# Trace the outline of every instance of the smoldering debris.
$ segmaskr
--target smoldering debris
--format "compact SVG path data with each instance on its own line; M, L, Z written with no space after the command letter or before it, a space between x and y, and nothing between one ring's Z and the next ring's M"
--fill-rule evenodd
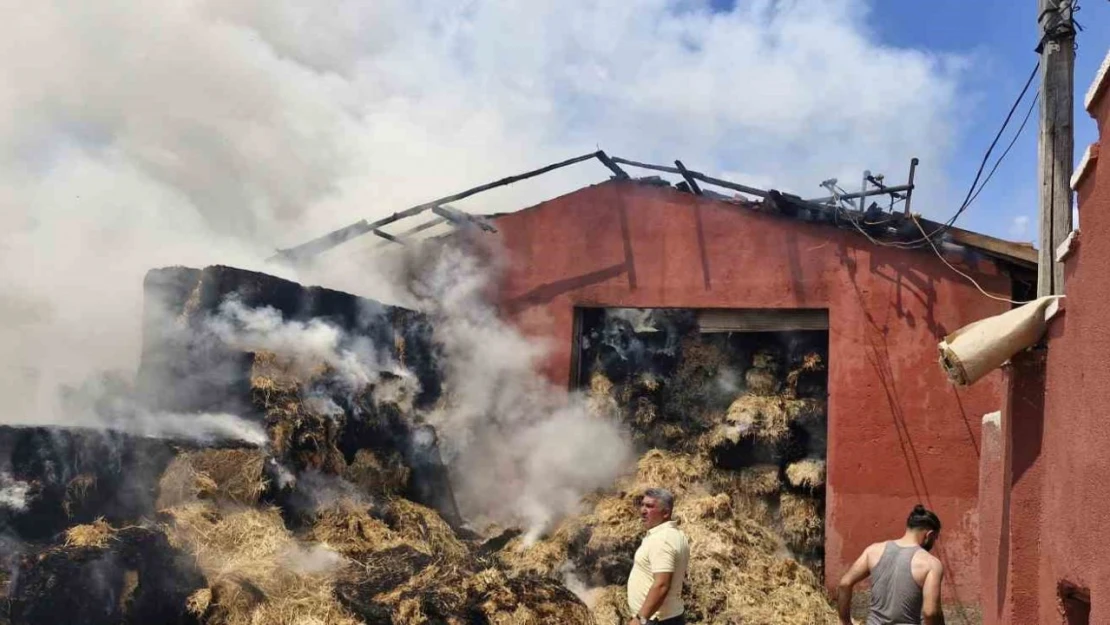
M737 332L701 333L695 311L668 309L636 311L597 309L584 313L580 385L589 389L590 406L596 413L614 416L629 426L639 444L689 455L730 473L743 504L741 513L773 530L786 549L821 578L824 547L824 521L827 379L825 373L828 345L826 332Z
M54 428L0 430L0 457L13 460L0 469L12 478L4 485L28 503L1 521L22 540L12 589L12 623L74 622L259 623L347 623L504 622L515 619L589 623L587 607L560 584L537 576L507 576L490 563L479 536L463 527L436 430L423 420L422 409L440 408L437 347L430 339L430 326L418 316L332 294L317 300L312 314L359 326L374 342L358 342L310 317L289 325L268 298L275 292L296 301L295 284L221 267L217 270L153 272L154 282L178 282L181 298L149 307L143 365L136 390L128 397L154 414L205 414L228 410L264 434L259 447L225 440L217 446L84 429L77 435ZM98 397L88 392L100 415L131 408L116 395ZM230 309L220 301L253 302L265 315ZM563 497L577 499L578 475L566 476ZM368 314L330 316L322 301ZM155 561L179 577L161 582L151 576ZM59 600L43 587L73 586L73 595ZM166 589L164 604L153 603L149 589ZM125 494L126 507L116 511L110 499ZM234 317L228 324L212 323L213 315ZM208 296L234 293L234 300ZM156 547L136 549L136 540Z
M804 340L768 359L753 348L703 340L688 317L656 313L614 316L622 329L604 331L588 370L592 391L568 397L535 374L541 351L503 323L484 301L487 268L446 249L434 247L412 271L410 290L427 312L416 313L227 267L157 270L148 277L142 365L134 389L101 398L95 410L104 417L139 406L150 415L182 415L183 433L204 432L203 414L232 414L262 436L180 440L92 430L0 429L0 474L24 506L0 506L0 533L18 540L10 589L11 623L369 623L614 623L628 613L618 595L640 535L634 504L646 484L669 486L680 495L679 519L699 546L690 582L692 622L824 622L831 613L807 554L819 553L823 529L818 502L823 498L821 353ZM629 437L666 450L645 454L634 477L616 481L632 456ZM729 407L745 395L762 398L755 416L729 419ZM58 597L57 584L73 586L72 596ZM757 380L752 368L773 372ZM104 609L79 611L79 603Z
M782 539L770 521L769 512L747 493L743 477L735 472L716 468L706 456L656 450L641 457L636 473L622 480L614 492L590 499L586 514L568 518L546 538L531 545L515 540L497 555L509 570L559 579L566 561L590 584L593 613L597 625L622 625L630 616L624 603L624 585L643 532L637 512L639 498L647 487L664 486L676 493L675 517L693 544L685 597L688 621L700 623L816 624L838 622L816 574L791 557L783 555ZM811 525L801 521L799 531L806 531Z

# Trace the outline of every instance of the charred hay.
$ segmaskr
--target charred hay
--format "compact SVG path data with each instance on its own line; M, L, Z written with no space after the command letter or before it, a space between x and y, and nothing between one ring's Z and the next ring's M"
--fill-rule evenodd
M586 514L565 521L546 538L534 544L512 543L499 554L502 563L511 570L542 574L551 579L561 579L568 561L587 584L598 588L619 587L626 581L632 557L643 534L635 505L648 486L664 486L677 494L675 517L692 542L691 561L686 593L688 616L693 623L784 623L788 624L835 623L835 615L815 574L786 553L783 543L765 515L751 511L751 501L741 493L740 477L733 472L716 469L706 457L657 451L648 452L639 462L637 473L620 483L618 492L595 499ZM618 604L601 589L594 598L594 615L598 623L619 624L612 619L624 616ZM608 568L602 563L619 559L621 565Z
M156 528L136 527L113 529L101 520L90 526L77 526L67 533L65 544L48 547L23 556L9 598L12 625L48 623L107 624L194 623L186 608L186 599L202 585L203 579Z

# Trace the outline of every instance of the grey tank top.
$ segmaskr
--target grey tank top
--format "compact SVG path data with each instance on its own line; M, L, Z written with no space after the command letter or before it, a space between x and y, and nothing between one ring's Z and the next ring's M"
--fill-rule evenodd
M921 588L913 578L911 563L920 546L902 547L893 542L887 542L879 562L872 569L871 599L867 625L920 625L923 600L923 593Z

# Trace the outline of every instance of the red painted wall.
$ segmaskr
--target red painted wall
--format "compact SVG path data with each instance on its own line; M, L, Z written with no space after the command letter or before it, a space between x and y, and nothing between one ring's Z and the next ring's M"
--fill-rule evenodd
M574 306L779 308L828 308L830 312L829 426L826 573L830 588L866 544L900 534L911 506L921 501L938 511L946 527L938 553L949 565L947 600L967 604L978 603L978 478L981 417L1002 407L1002 376L996 373L965 391L948 384L937 363L936 344L941 336L975 320L1004 311L1007 305L986 298L929 252L877 247L858 234L761 213L730 204L632 182L607 182L498 219L496 223L510 259L501 297L502 309L530 334L550 339L549 376L563 384L570 381ZM984 261L969 269L986 289L1008 295L1009 279L992 262Z
M981 484L982 518L1005 519L998 534L982 534L984 594L999 598L983 622L987 624L1063 623L1060 590L1062 583L1089 591L1091 602L1090 623L1110 623L1110 547L1100 538L1110 514L1110 419L1106 413L1110 402L1110 319L1104 313L1110 289L1110 158L1095 158L1077 184L1080 219L1079 243L1066 258L1065 312L1050 323L1046 352L1030 352L1014 359L1016 363L1040 357L1042 363L1015 369L1010 380L1009 402L1003 418L1003 448L999 461L1009 478ZM1110 97L1104 95L1089 106L1103 138L1110 132ZM1091 153L1100 153L1096 143Z

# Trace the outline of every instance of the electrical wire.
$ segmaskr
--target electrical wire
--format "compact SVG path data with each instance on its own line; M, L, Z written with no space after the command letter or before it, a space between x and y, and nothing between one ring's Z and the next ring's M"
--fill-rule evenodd
M980 194L1011 150L1028 121L1038 98L1035 97L1019 129L1004 152L995 163L987 177L980 186L980 181L992 154L1012 120L1015 113L1028 92L1038 74L1040 62L1038 59L1021 91L1009 110L1006 117L987 150L984 154L972 183L963 202L952 216L930 233L926 233L915 220L923 237L910 241L879 241L864 233L872 241L879 245L904 249L914 249L920 247L922 243L929 242L932 246L932 238L943 233L952 228L954 224ZM857 230L863 231L857 222L845 213Z
M998 169L1002 162L1006 157L1014 146L1024 130L1039 99L1040 92L1038 91L1030 105L1025 117L1011 141L1005 150L996 162L977 192L970 198L969 206L974 203L979 195Z
M925 237L926 240L939 259L953 271L963 277L973 285L983 295L993 300L1018 305L1022 305L1030 302L1015 301L1011 299L994 295L989 293L983 289L975 279L957 268L946 259L944 257L933 241L932 237L925 235L924 229L918 221L916 217L911 215L910 217L919 230Z

